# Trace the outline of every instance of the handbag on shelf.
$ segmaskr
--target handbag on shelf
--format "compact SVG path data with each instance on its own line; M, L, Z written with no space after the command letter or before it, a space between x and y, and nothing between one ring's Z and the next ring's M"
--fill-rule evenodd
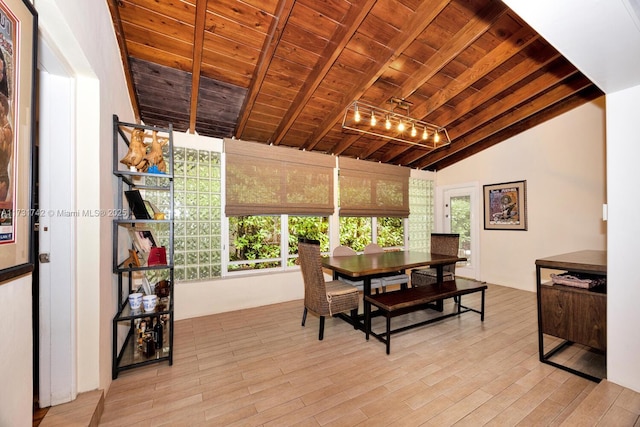
M162 247L152 247L150 250L147 261L147 266L165 265L167 264L166 249L163 245Z

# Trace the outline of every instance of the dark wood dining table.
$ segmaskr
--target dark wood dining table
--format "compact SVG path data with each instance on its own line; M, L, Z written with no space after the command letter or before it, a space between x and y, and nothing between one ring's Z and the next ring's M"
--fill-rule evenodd
M335 257L322 257L322 266L327 269L332 270L334 279L341 275L353 280L363 280L363 297L371 294L371 279L395 274L408 270L421 267L431 267L436 268L437 278L439 282L443 280L443 266L467 260L462 257L418 251L389 251L386 252Z

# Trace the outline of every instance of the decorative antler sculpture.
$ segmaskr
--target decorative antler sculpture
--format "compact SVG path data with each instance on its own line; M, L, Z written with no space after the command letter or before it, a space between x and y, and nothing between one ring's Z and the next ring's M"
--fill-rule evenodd
M162 172L166 172L166 166L163 155L162 147L169 142L167 138L158 138L157 131L153 131L152 138L151 146L149 151L144 157L148 167L157 166L158 171Z
M131 139L129 146L129 149L126 155L119 161L128 167L134 166L140 172L144 172L147 167L147 160L145 159L146 153L146 146L144 143L144 131L140 129L133 129Z

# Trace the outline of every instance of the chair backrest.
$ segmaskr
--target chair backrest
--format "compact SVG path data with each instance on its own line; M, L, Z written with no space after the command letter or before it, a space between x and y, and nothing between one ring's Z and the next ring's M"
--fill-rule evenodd
M329 311L329 307L326 294L326 286L322 268L320 246L320 241L303 238L299 238L298 247L299 262L304 282L304 299L305 307L319 315L328 315Z
M455 233L431 233L431 253L446 255L457 256L459 249L459 234ZM448 272L455 273L455 264L444 266L443 271Z
M342 245L337 247L336 247L333 252L333 256L336 257L346 256L357 255L357 252L353 249L347 246Z
M378 245L374 243L371 243L366 246L365 245L364 252L365 254L380 253L384 252L384 249Z

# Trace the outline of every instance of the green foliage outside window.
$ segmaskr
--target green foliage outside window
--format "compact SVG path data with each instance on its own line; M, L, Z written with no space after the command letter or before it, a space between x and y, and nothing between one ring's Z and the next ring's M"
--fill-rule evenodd
M243 216L241 217L229 217L229 224L229 271L271 268L280 267L282 233L280 228L281 216ZM291 256L297 254L299 236L321 241L321 251L329 252L328 218L302 216L298 217L290 216L288 220L288 256L287 265L294 265L295 258Z
M365 246L372 242L372 219L369 217L340 217L340 228L339 232L341 245L348 246L359 252L363 251ZM404 245L404 237L403 222L402 218L381 217L377 219L377 243L384 248L391 247L400 247Z
M404 243L403 222L402 218L389 217L377 218L377 244L385 248L390 247L402 247Z
M280 258L280 243L281 239L280 220L280 216L245 216L241 217L229 217L229 261L244 261ZM268 268L276 267L280 265L280 261L271 261L273 262L246 263L229 265L229 270L240 270L245 269Z
M460 241L459 248L465 250L470 250L471 236L470 199L469 197L451 197L451 232L460 234Z
M298 238L301 237L320 241L320 248L321 252L329 252L329 222L327 217L316 217L298 216L300 217L289 216L288 219L289 241L289 254L297 254L298 250Z
M339 231L340 241L340 245L348 246L357 251L362 251L366 245L372 242L372 231L371 218L367 217L340 217L340 227Z

